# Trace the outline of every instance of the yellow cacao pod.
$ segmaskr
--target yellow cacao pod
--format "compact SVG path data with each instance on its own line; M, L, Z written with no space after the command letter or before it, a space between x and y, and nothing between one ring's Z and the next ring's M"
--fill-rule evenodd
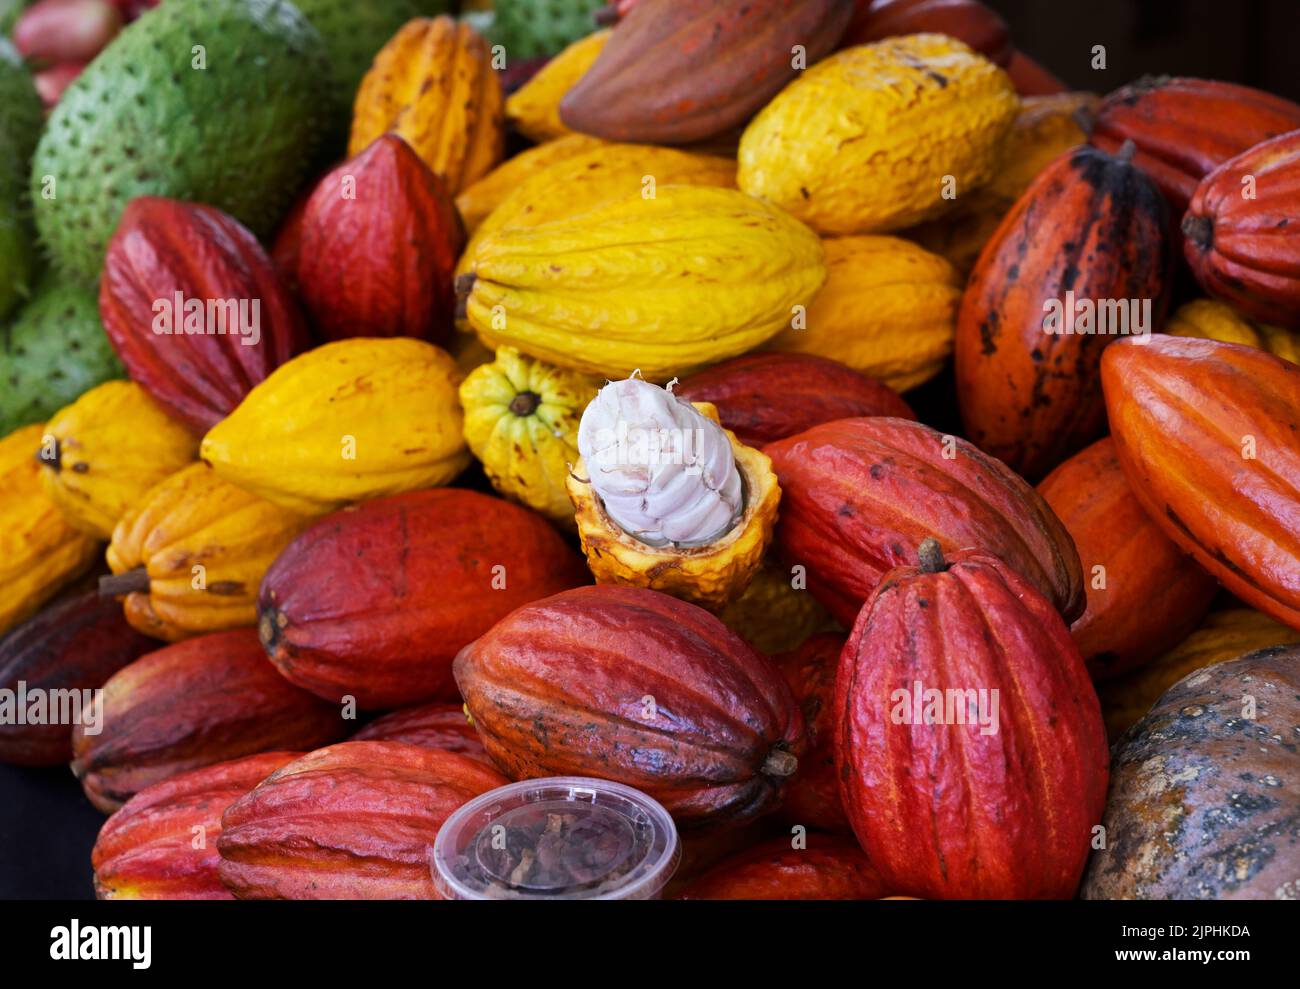
M574 511L567 494L566 481L571 466L579 459L576 434L582 413L603 383L599 378L554 366L524 355L512 347L499 348L494 361L472 371L460 385L460 397L464 412L464 434L471 451L481 462L496 491L572 528Z
M87 570L98 554L99 544L93 537L72 526L43 489L36 453L40 448L47 429L40 423L21 428L0 439L0 634L25 619L71 581Z
M468 232L472 234L506 196L534 175L560 161L601 146L604 142L596 138L579 134L573 134L528 149L500 164L485 176L468 186L456 199L456 205Z
M1264 350L1294 363L1300 363L1300 344L1294 334L1279 327L1255 323L1227 304L1216 300L1202 299L1187 302L1178 308L1167 320L1164 332L1173 335L1208 339L1242 344Z
M840 626L803 586L796 586L796 576L769 556L744 592L719 613L719 618L729 627L765 655L772 656L795 649L814 634L840 630Z
M956 314L963 290L962 278L945 259L901 238L886 236L859 236L827 239L824 244L828 275L825 286L806 312L806 325L785 328L766 348L831 358L902 391L920 384L939 372L952 349Z
M434 18L418 18L406 23L378 54L362 81L355 100L348 155L355 156L385 132L394 132L404 139L455 194L488 173L502 157L504 145L503 97L486 42L469 26L445 16Z
M959 197L991 180L997 167L1001 146L1020 104L1008 74L957 40L935 33L899 37L839 51L803 72L754 117L742 136L739 149L738 187L782 207L823 234L851 234L897 230L947 212Z
M225 480L286 508L308 514L323 514L355 501L448 483L468 464L457 392L461 376L455 361L442 349L414 338L353 338L326 344L288 361L252 389L233 413L210 430L200 448L200 456Z
M807 307L826 278L821 242L810 230L780 210L732 189L661 185L650 200L638 194L607 202L587 212L531 227L499 229L478 243L465 311L472 327L490 347L510 346L559 366L623 379L638 369L650 380L663 380L750 350L788 326L798 307Z
M602 29L572 43L550 60L529 80L506 100L506 116L518 131L534 142L542 143L573 133L560 119L559 104L569 90L589 69L610 37L611 29Z
M109 539L117 523L158 482L193 461L199 442L185 427L170 418L136 383L116 380L100 384L54 415L47 425L45 440L39 445L45 491L74 525L101 539Z
M206 464L194 463L156 485L116 527L106 557L112 572L123 575L118 581L128 622L140 632L171 642L197 634L257 624L256 604L260 580L277 555L308 523L311 518L273 504L219 478Z
M1300 642L1300 631L1291 629L1252 609L1236 608L1210 613L1199 628L1179 645L1154 661L1124 676L1105 680L1098 684L1098 692L1109 737L1112 742L1147 713L1158 698L1173 684L1195 670L1234 658L1255 650Z

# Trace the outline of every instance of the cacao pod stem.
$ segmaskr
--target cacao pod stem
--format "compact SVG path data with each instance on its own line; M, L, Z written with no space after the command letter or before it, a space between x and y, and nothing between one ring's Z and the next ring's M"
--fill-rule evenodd
M150 588L150 579L146 569L142 566L117 574L101 576L98 580L98 596L103 597L114 597L136 593L147 592Z
M941 547L938 541L932 537L927 537L920 545L918 549L918 555L922 572L929 573L936 573L945 572L949 567L943 555Z
M1184 218L1181 225L1182 233L1201 251L1207 251L1213 243L1213 222L1210 217L1195 215L1188 213Z
M454 288L456 303L455 315L458 320L466 317L468 300L477 277L473 272L460 275L455 279Z
M519 417L526 417L532 415L540 405L541 399L537 393L530 391L524 391L515 395L508 407L510 412Z
M764 775L783 778L793 775L798 766L797 757L792 753L780 748L774 748L767 756L760 772Z
M1130 138L1125 140L1115 156L1117 160L1124 163L1130 163L1133 159L1136 153L1136 146L1134 141Z

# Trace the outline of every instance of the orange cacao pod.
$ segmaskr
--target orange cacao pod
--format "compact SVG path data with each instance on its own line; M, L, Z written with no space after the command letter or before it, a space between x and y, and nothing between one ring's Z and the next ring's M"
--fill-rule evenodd
M432 703L398 710L378 718L353 735L351 741L388 741L403 742L429 748L455 752L490 763L482 742L460 703Z

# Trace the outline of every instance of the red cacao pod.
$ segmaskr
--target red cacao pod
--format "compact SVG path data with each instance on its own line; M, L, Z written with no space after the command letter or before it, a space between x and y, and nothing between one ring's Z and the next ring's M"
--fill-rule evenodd
M673 389L675 394L690 402L710 402L717 408L722 426L732 431L742 443L756 448L827 421L849 417L880 415L911 419L916 417L905 401L892 389L837 362L810 355L775 353L755 353L728 360L689 376Z
M253 753L290 748L309 748L339 738L345 727L339 710L284 681L267 660L253 629L238 629L193 638L147 654L112 676L103 687L103 732L91 735L81 725L73 730L73 770L91 802L105 812L114 811L141 789L182 772Z
M1011 60L1013 52L1009 28L1001 16L978 0L857 0L855 12L841 40L840 48L865 44L891 37L922 33L937 33L956 38L1002 67Z
M786 779L793 773L804 743L802 719L791 691L776 668L706 610L667 595L639 588L604 585L570 590L516 610L456 656L455 677L490 757L513 779L565 775L596 776L635 786L661 801L681 827L740 822L772 808Z
M1166 204L1150 180L1133 164L1088 146L1080 146L1056 159L1036 179L1003 220L979 256L958 310L955 357L958 398L966 434L976 445L1034 481L1106 430L1098 367L1102 350L1120 331L1131 332L1140 318L1146 333L1160 330L1167 309L1171 268ZM1073 320L1080 305L1095 311L1086 326ZM1059 312L1044 312L1052 299L1060 306ZM1055 331L1046 321L1056 316Z
M809 65L834 49L852 13L852 0L753 0L744 4L718 4L713 0L640 0L619 23L592 66L568 92L560 104L560 118L571 129L613 141L682 144L714 137L743 124L797 74L791 55L792 46L802 45Z
M1202 288L1258 321L1300 330L1300 228L1292 225L1300 216L1300 129L1260 144L1226 162L1204 178L1197 188L1182 223L1185 256ZM1246 182L1254 191L1253 198L1245 198Z
M452 197L443 183L401 137L385 133L355 157L323 176L309 199L300 223L297 279L301 295L319 334L329 341L358 336L410 336L441 343L451 340L455 304L454 269L466 236Z
M1224 162L1266 139L1300 128L1300 104L1246 86L1192 78L1145 77L1110 94L1097 110L1091 126L1091 143L1114 154L1127 139L1135 142L1138 151L1134 162L1148 174L1168 200L1176 220L1186 210L1199 181Z
M839 833L851 831L840 800L838 775L835 767L832 743L834 715L832 704L838 662L845 640L843 634L823 633L811 637L796 650L774 657L774 661L784 674L800 706L808 737L808 752L800 761L799 770L785 787L780 813L782 818L792 824L815 830Z
M1037 489L1067 528L1078 550L1086 582L1087 609L1070 629L1094 679L1116 676L1136 668L1170 650L1197 628L1218 588L1217 582L1149 520L1125 479L1114 444L1109 437L1090 446L1055 469Z
M1163 532L1241 600L1291 627L1300 629L1300 445L1300 366L1248 346L1203 339L1156 336L1145 347L1126 342L1108 348L1102 360L1102 376L1112 433L1121 465L1138 501Z
M69 695L58 691L89 691L99 688L117 671L157 646L157 642L135 631L126 621L120 602L102 598L93 589L64 596L0 638L0 690L14 692L15 706L12 717L0 717L0 762L29 766L53 766L68 762L72 758L71 723L66 719L40 715L47 723L18 723L30 721L31 705L20 701L23 694L34 700L39 692L44 704Z
M272 661L290 682L332 701L351 695L363 709L383 709L440 697L451 685L451 663L457 652L518 606L591 580L581 559L549 524L535 513L496 498L460 489L429 489L370 501L330 515L305 531L283 551L265 575L259 595L259 632Z
M310 197L309 193L300 196L281 222L270 249L270 256L283 284L297 297L301 294L298 280L299 260L301 252L302 223Z
M403 742L427 748L456 752L491 764L477 732L459 703L433 703L397 710L377 719L352 736L352 741L390 741Z
M1018 50L1014 50L1004 66L1018 94L1022 96L1041 96L1054 95L1070 91L1070 87L1037 62Z
M156 197L140 197L130 202L110 242L100 286L100 314L108 337L131 377L174 417L202 434L232 411L252 388L307 345L306 331L300 312L253 234L231 217L209 206Z
M979 552L958 551L945 561L934 540L926 540L919 552L923 565L892 570L865 604L842 655L836 683L835 749L844 806L859 841L885 883L896 892L928 898L1062 898L1074 895L1087 860L1093 828L1100 823L1106 800L1108 749L1098 701L1080 654L1052 604L1002 560Z
M233 899L216 874L219 860L217 845L223 811L278 769L304 753L279 751L263 753L209 766L166 779L139 792L105 822L92 851L95 890L98 899Z
M222 883L239 899L438 899L431 875L431 850L441 825L462 803L508 782L494 770L467 756L398 742L350 741L320 749L284 766L227 809L217 844L221 857L218 869Z
M851 838L810 833L805 848L793 848L789 837L780 837L743 851L719 863L690 884L680 895L680 900L843 900L880 899L889 895L889 891L857 843Z
M1083 612L1085 599L1080 561L1067 531L1039 495L1016 474L966 441L910 421L878 417L849 419L826 423L765 447L783 491L776 543L787 564L804 566L810 590L845 627L852 625L864 601L890 568L916 562L916 548L924 537L934 535L946 549L976 548L998 555L1054 602L1068 622Z

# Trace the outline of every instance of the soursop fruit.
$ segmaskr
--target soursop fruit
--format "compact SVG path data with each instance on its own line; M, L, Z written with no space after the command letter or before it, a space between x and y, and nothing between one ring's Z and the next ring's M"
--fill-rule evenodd
M597 28L594 13L606 5L606 0L496 0L489 36L492 43L504 45L508 60L555 55L573 42L593 32Z
M17 315L10 325L0 330L0 436L30 423L41 422L94 386L112 378L126 375L102 328L95 291L48 276L42 280L32 300Z
M28 294L36 263L27 199L26 178L43 120L42 106L30 75L17 51L8 40L0 37L0 318L4 317Z
M107 243L127 202L141 195L156 195L206 203L231 214L262 237L271 233L312 168L330 120L330 105L319 94L330 85L329 60L321 36L290 0L167 0L125 28L68 88L50 117L32 163L31 186L37 232L60 272L87 285L99 275Z

